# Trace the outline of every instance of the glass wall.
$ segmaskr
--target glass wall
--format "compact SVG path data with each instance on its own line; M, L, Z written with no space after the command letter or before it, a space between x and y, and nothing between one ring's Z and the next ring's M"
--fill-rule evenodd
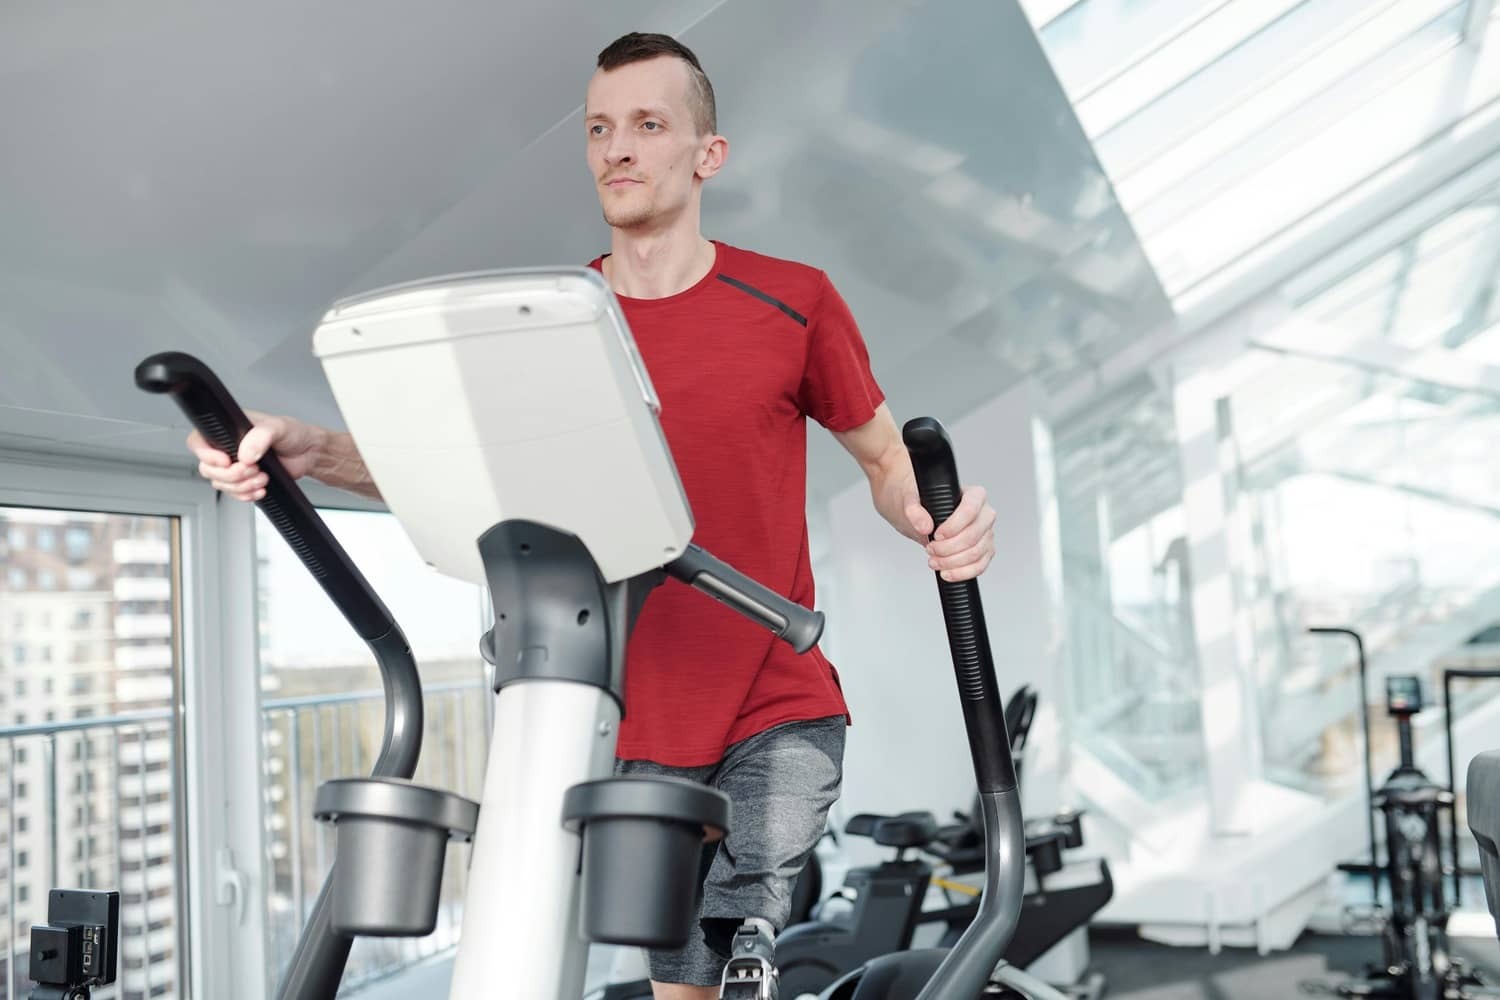
M1500 44L1470 12L1475 0L1258 0L1249 4L1216 0L1081 0L1072 4L1024 0L1046 52L1168 293L1176 300L1231 263L1315 218L1319 212L1416 152L1446 142L1457 124L1487 115L1500 90Z
M383 738L384 702L379 672L369 651L267 520L256 516L258 610L265 779L264 823L268 848L268 981L274 988L292 954L299 933L334 856L332 829L311 818L317 785L330 778L369 773ZM320 513L402 627L418 663L427 697L424 739L416 780L479 799L488 744L488 701L477 640L488 622L482 589L439 575L426 566L391 515L329 510ZM437 931L424 939L357 939L345 980L351 984L385 975L456 945L467 847L451 847Z
M1382 669L1424 673L1437 697L1437 660L1495 620L1500 592L1500 473L1489 452L1500 423L1500 382L1484 375L1500 354L1494 282L1500 220L1492 192L1321 288L1305 290L1286 324L1262 337L1261 371L1230 394L1234 465L1225 477L1239 493L1247 543L1237 562L1242 598L1254 617L1254 665L1268 775L1278 780L1330 795L1358 780L1357 690L1352 645L1306 636L1309 625L1333 625L1360 629ZM1377 723L1377 763L1388 767L1393 752ZM1381 688L1372 680L1370 698L1378 705Z
M1190 598L1192 583L1180 497L1181 481L1170 395L1144 378L1080 420L1058 429L1056 444L1073 713L1081 745L1150 800L1160 800L1202 784L1204 762Z

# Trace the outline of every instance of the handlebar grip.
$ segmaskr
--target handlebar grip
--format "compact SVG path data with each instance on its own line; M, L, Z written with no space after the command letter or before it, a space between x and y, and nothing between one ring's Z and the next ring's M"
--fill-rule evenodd
M689 544L682 555L664 567L668 574L713 597L748 618L768 628L799 653L806 653L816 644L824 628L824 615L797 604L738 571L695 544Z
M951 582L936 576L954 668L964 710L976 775L981 793L996 792L1016 788L1014 761L1005 723L977 580ZM951 441L942 424L932 417L919 417L906 422L902 436L911 459L921 501L937 528L951 516L961 501L961 487Z
M394 619L274 453L269 451L257 464L268 476L265 496L256 503L358 632L366 641L378 638L395 629ZM181 352L164 352L148 357L135 368L135 384L146 392L171 395L190 422L213 445L235 459L240 442L253 425L218 377L199 359Z

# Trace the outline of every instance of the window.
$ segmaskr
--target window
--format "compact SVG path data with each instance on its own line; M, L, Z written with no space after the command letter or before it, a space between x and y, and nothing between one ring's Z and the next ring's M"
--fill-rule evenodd
M423 562L392 515L325 511L323 517L400 621L419 663L425 664L424 683L453 683L458 690L428 702L431 718L456 720L462 710L473 721L484 717L483 669L473 651L473 637L484 629L482 594L477 587L434 574ZM382 687L379 675L369 665L368 651L349 630L320 587L264 518L256 518L256 548L261 568L258 609L262 677L269 682L294 680L300 691L330 694ZM292 838L300 832L306 844L317 835L308 800L293 801L288 711L282 710L263 714L263 764L266 786L283 794L262 797L264 834L273 854L266 920L272 962L279 964L287 959L300 927L299 901L291 898L293 863ZM444 724L443 750L427 749L437 759L466 761L463 770L470 785L483 773L484 739L473 725ZM323 875L315 867L315 852L301 852L302 884L315 886ZM332 709L323 709L324 767L334 754ZM310 752L300 757L303 796L317 784ZM350 963L350 978L374 971L357 952ZM446 886L440 905L451 914L460 902ZM441 948L457 940L442 928L430 943ZM301 714L303 738L311 737L311 714ZM478 793L477 784L464 794Z
M15 684L15 694L17 698L25 697L27 693L27 686L25 677L17 677Z
M116 822L123 816L126 834L152 823L151 858L143 869L150 874L151 921L159 933L150 950L166 957L150 964L153 993L182 1000L177 957L186 950L173 938L184 931L176 862L187 842L173 805L186 791L175 783L181 769L174 735L181 720L171 714L179 704L172 656L151 656L147 650L176 645L181 574L176 559L177 522L170 517L0 507L0 534L42 556L14 558L0 567L0 629L14 621L29 628L0 645L0 694L9 695L19 678L3 672L20 664L29 701L18 702L34 720L106 716L115 707L97 696L117 665L148 686L165 718L120 732L121 759L116 760L115 739L107 730L89 735L60 737L55 760L57 789L56 816L63 834L55 849L73 878L97 887L114 881L113 845ZM109 662L116 648L111 633L114 582L128 575L153 577L153 583L123 592L157 620L129 622L145 636L119 640L121 665ZM32 768L17 774L13 830L43 833L47 824L34 805L51 797L30 787L41 776ZM50 858L30 841L19 863L45 872ZM13 759L0 748L0 764L35 751L36 739L18 741ZM32 899L45 896L44 879L32 879ZM5 721L25 723L25 715L7 707ZM88 826L110 829L100 839L90 839ZM19 907L15 917L38 915L31 907ZM124 811L118 816L106 804L117 802ZM28 899L17 878L18 902ZM52 664L32 674L24 668ZM141 758L147 761L143 774L136 771Z
M27 762L28 754L26 747L18 747L16 750L16 755L15 759L17 764L23 764Z
M68 558L75 561L81 561L90 555L93 545L93 534L88 528L75 526L68 528L65 537L65 545Z
M22 884L17 886L16 891L17 903L25 903L29 901L29 886Z
M29 863L29 851L21 850L16 853L16 862L18 867L25 868Z

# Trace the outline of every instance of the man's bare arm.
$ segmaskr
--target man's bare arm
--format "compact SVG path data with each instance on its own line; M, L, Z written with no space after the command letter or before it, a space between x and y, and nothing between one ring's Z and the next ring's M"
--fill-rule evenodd
M292 478L310 477L327 485L377 500L381 497L351 435L286 417L246 411L254 426L241 442L237 456L233 459L210 444L196 430L188 437L187 446L200 459L199 471L214 487L239 500L255 501L264 497L267 477L257 464L268 450L274 450Z

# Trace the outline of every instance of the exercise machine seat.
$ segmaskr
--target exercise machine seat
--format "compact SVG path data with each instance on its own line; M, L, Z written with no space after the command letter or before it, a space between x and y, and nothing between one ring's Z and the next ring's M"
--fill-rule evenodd
M878 845L899 848L915 848L924 846L934 839L939 831L939 824L931 812L919 811L892 816L873 814L859 814L849 820L845 830L847 834L871 837Z
M1500 750L1491 750L1478 755L1470 764L1467 775L1467 810L1468 824L1479 846L1482 873L1489 910L1496 921L1497 935L1500 935Z

